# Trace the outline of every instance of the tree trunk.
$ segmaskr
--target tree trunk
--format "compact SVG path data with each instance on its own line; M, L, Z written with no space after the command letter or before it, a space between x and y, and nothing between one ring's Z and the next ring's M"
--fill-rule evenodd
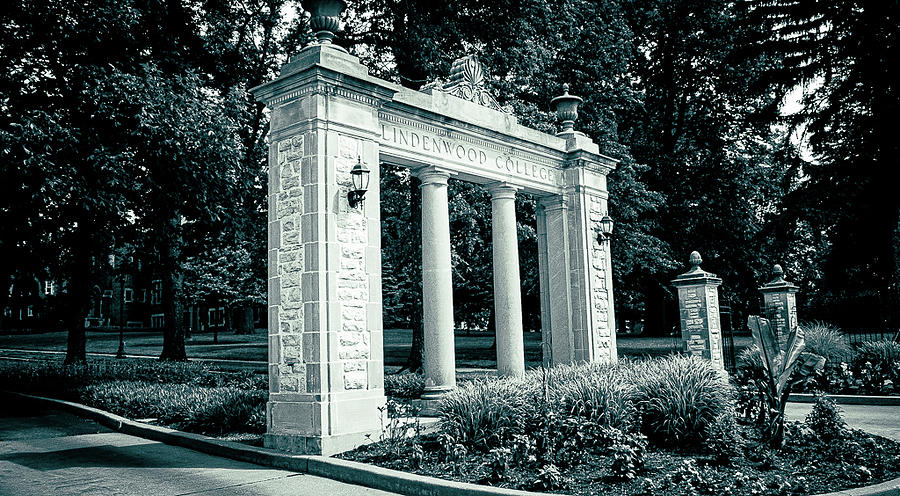
M182 280L180 261L180 217L177 213L173 213L159 233L159 242L162 277L162 302L164 318L163 343L163 348L160 359L165 360L186 361L185 337L181 314Z
M246 306L240 306L232 309L233 314L232 318L235 332L237 334L254 334L253 311L252 307Z
M85 319L89 312L92 296L92 277L94 266L94 262L91 249L94 245L87 235L85 240L77 243L73 251L75 251L70 282L66 296L66 308L64 321L68 330L65 364L83 363L86 361L86 338ZM81 228L88 232L92 229L91 223L83 223Z

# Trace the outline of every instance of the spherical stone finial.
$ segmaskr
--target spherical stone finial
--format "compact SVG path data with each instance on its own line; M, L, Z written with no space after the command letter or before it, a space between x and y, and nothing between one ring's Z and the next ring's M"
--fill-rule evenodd
M692 266L693 269L697 269L702 262L702 258L698 251L692 251L689 258L689 262Z
M772 275L773 277L771 283L776 284L781 283L785 283L784 275L784 271L781 265L775 264L772 270Z
M580 97L569 94L569 84L564 82L563 87L563 95L556 97L551 100L551 107L556 111L558 118L561 122L562 129L557 135L574 133L574 124L578 117L578 108L583 101Z

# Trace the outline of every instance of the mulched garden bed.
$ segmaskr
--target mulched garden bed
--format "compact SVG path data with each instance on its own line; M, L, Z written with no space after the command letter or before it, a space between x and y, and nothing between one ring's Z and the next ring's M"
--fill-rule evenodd
M747 441L741 455L726 464L719 463L709 454L686 453L650 448L647 453L644 467L632 481L614 480L611 475L612 456L604 456L587 449L570 467L549 470L536 460L519 464L499 461L496 453L474 452L442 457L437 435L427 435L407 440L389 440L371 444L338 456L343 459L358 461L406 472L464 482L492 485L507 488L581 495L763 495L818 494L875 484L900 477L900 443L855 430L846 430L834 439L825 442L800 423L791 423L787 428L788 436L784 447L777 451L756 445L752 439Z

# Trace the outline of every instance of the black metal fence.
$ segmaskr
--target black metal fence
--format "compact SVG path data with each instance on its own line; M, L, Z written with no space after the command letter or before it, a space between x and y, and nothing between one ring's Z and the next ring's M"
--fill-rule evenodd
M722 335L722 347L725 370L733 373L736 367L734 336L734 332L732 322L733 313L731 307L726 305L720 305L720 320Z
M842 331L846 342L851 345L859 345L867 342L880 341L900 341L900 329L849 329L843 328Z

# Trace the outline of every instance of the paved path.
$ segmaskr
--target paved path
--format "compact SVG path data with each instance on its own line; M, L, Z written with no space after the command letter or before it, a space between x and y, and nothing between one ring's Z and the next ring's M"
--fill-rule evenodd
M164 496L187 495L223 495L260 496L264 495L319 496L388 496L392 493L342 483L324 478L234 461L111 431L91 421L61 412L27 412L18 416L0 410L0 496L130 495Z
M891 439L900 442L900 406L845 405L837 405L849 427L864 430L870 433ZM787 420L803 421L813 407L813 403L788 403L785 413Z

